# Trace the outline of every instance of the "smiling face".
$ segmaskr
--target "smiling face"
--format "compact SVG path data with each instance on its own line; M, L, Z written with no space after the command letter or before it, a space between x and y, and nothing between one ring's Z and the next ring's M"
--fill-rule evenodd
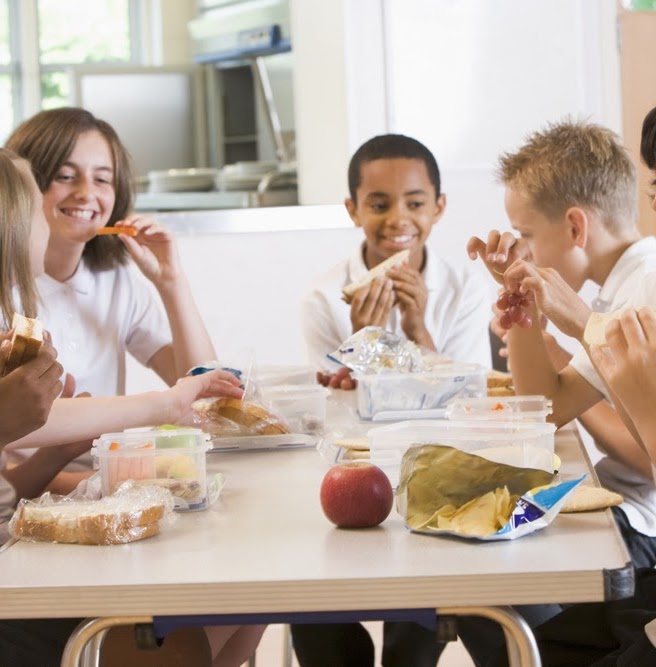
M533 264L542 268L554 268L575 292L581 288L587 277L585 273L585 254L579 239L578 231L572 228L572 224L566 215L558 219L548 217L533 205L525 194L507 186L505 194L505 206L508 217L513 228L527 244Z
M423 248L432 228L443 212L445 205L445 195L437 196L424 163L420 159L390 158L364 162L361 166L360 183L357 189L356 200L347 199L345 203L350 216L357 226L362 227L366 239L365 262L369 270L400 250L410 249L410 266L419 269L423 262Z
M53 180L43 194L43 207L51 232L52 242L85 243L93 237L97 229L106 225L111 215L115 201L113 160L109 144L100 132L93 130L79 136L71 153L58 170Z

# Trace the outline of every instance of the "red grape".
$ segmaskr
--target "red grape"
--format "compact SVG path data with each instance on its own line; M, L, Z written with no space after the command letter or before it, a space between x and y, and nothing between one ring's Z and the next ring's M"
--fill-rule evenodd
M518 292L512 292L505 291L497 298L497 307L502 311L499 320L501 327L509 331L515 323L522 328L530 328L533 322L532 317L524 310L531 306L534 302L532 294L522 294Z

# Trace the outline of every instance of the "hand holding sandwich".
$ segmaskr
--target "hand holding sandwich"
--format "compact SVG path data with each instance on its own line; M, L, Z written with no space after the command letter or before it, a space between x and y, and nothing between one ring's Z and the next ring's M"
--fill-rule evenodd
M428 291L424 279L419 271L408 266L401 266L389 270L387 274L393 285L393 291L397 301L401 316L401 327L407 338L421 347L431 350L437 351L434 343L425 323L425 315L428 298Z
M373 326L386 327L394 303L395 295L393 289L393 281L383 276L379 276L356 291L352 298L351 305L351 320L353 334L366 326Z
M63 385L60 379L63 372L62 366L56 361L57 353L47 332L44 332L43 342L35 357L0 378L0 447L12 442L37 429L45 424L54 401L62 390ZM4 374L11 347L12 332L1 337L0 350L0 377Z

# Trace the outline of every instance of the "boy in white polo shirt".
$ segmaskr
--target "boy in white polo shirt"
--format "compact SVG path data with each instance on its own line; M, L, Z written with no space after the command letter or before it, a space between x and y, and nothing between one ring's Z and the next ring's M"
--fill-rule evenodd
M389 134L374 137L361 146L351 159L348 171L349 193L345 205L355 225L362 228L365 239L352 255L319 278L305 296L303 304L303 325L310 360L317 368L330 370L327 353L334 352L346 337L368 325L377 325L400 334L423 348L434 351L458 361L475 362L490 368L489 317L490 292L466 265L455 265L436 255L425 243L444 211L447 199L441 192L440 173L434 156L422 143L408 136ZM301 667L364 667L373 666L373 643L361 624L293 625L292 631L296 653ZM411 622L386 622L384 626L383 664L389 667L434 667L444 646L436 641L435 631ZM355 293L349 306L342 299L342 289L396 253L406 249L410 251L407 265L392 269ZM353 382L342 369L331 378L331 387L353 388Z
M488 330L489 320L489 291L466 266L457 266L438 256L425 244L433 228L444 213L447 198L441 192L440 172L433 154L419 141L403 135L389 134L374 137L362 145L351 158L348 171L349 196L344 203L355 225L363 229L365 240L351 256L321 276L305 295L302 308L304 332L310 362L319 369L332 370L326 355L336 350L343 340L366 325L378 325L402 335L426 349L433 350L454 360L479 363L489 368L491 359ZM392 269L355 293L349 306L342 299L342 289L394 254L405 249L411 251L407 265ZM351 388L350 380L346 380L343 388Z
M506 187L506 208L512 225L522 240L509 233L490 232L486 242L473 237L467 247L472 258L481 257L496 280L511 291L532 292L537 304L531 307L534 325L527 329L513 327L508 334L508 350L515 388L521 394L545 394L553 400L552 420L559 426L567 423L604 398L611 399L583 346L562 371L556 372L548 361L539 321L538 310L549 318L562 332L580 341L591 310L576 294L587 279L601 286L592 309L605 312L632 305L656 304L656 281L646 278L656 270L656 238L642 237L636 225L636 183L634 166L612 131L592 124L564 122L533 134L527 143L515 153L502 156L499 176ZM605 438L603 459L596 466L603 485L624 495L625 503L613 510L636 567L656 566L656 493L649 457L614 414L607 427L623 431L621 438Z

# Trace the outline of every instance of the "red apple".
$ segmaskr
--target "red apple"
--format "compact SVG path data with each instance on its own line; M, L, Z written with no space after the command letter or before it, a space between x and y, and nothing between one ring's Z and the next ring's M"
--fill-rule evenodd
M393 506L393 490L387 475L378 467L368 462L353 462L333 466L325 475L321 485L320 494L321 506L327 518L337 526L347 528L360 528L377 526L387 518Z

